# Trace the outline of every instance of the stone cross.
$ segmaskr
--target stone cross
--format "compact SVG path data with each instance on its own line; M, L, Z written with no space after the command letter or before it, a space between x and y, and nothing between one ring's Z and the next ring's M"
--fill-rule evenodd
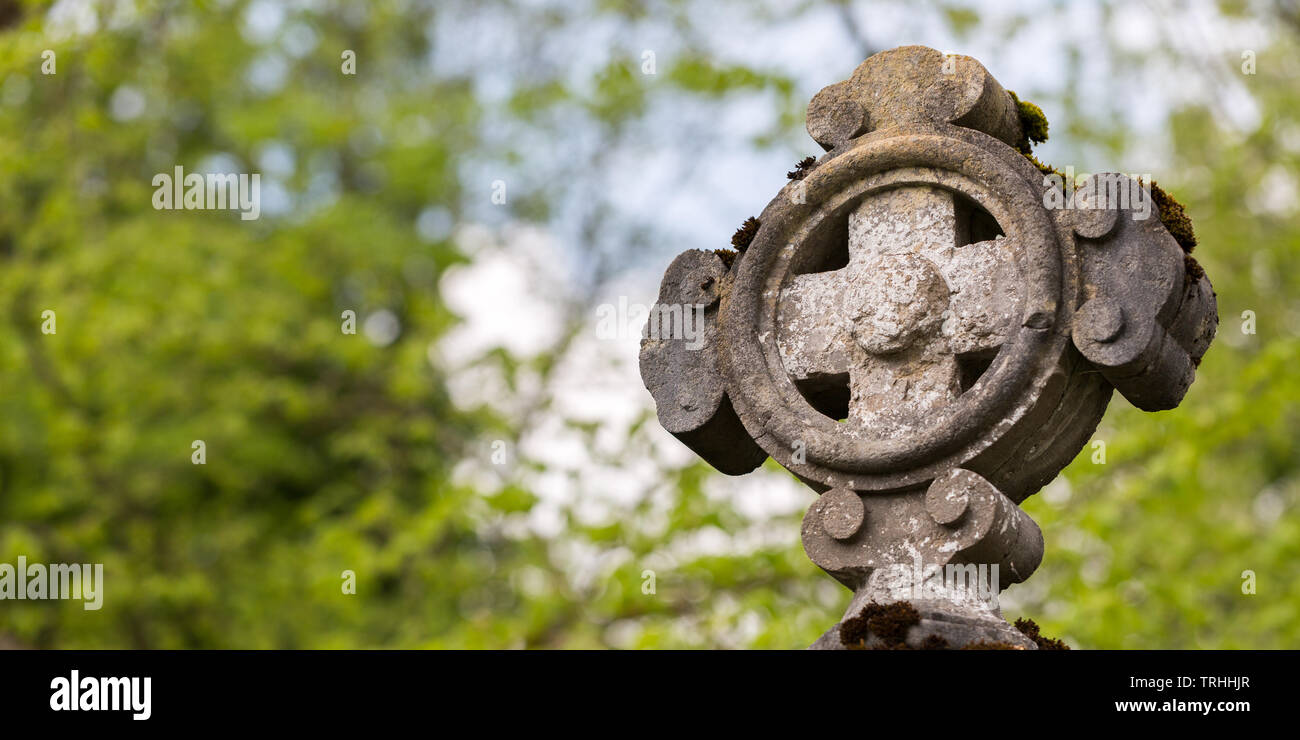
M919 47L903 47L869 57L848 80L824 88L808 106L808 132L827 152L804 177L783 189L762 212L752 243L732 260L694 249L679 256L664 274L656 311L704 309L702 336L652 322L641 345L641 371L663 426L720 471L739 476L771 457L821 494L805 514L801 536L810 559L854 592L845 619L814 644L818 649L890 645L959 647L980 641L1035 648L1035 642L1006 623L996 602L1000 589L1028 578L1043 557L1043 534L1018 505L1058 474L1088 441L1115 390L1144 411L1172 408L1181 401L1218 326L1211 283L1162 225L1147 184L1121 175L1095 175L1069 196L1017 149L1025 137L1016 102L976 60ZM866 616L908 601L918 619L888 636L861 629Z
M848 218L848 265L840 270L799 275L782 291L777 343L786 369L796 381L848 373L850 383L849 419L875 434L900 434L926 414L955 400L961 394L959 358L996 350L1006 338L1007 311L1015 290L1008 264L1012 249L1001 237L971 245L965 242L954 197L946 191L925 186L910 186L868 195Z

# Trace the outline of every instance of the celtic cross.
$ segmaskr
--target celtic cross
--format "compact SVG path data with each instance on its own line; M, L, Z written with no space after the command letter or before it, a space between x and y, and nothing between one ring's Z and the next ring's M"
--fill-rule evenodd
M809 104L807 131L828 153L766 206L749 247L733 259L695 249L678 256L665 273L655 310L704 306L702 335L647 330L640 353L641 372L663 427L724 474L743 475L771 457L820 494L802 521L803 548L815 563L854 592L844 620L814 643L819 649L903 643L914 648L992 642L1034 648L1035 642L1006 623L995 600L999 590L1028 578L1043 557L1043 533L1018 505L1068 465L1092 435L1114 391L1144 411L1173 408L1182 400L1218 327L1215 297L1208 279L1153 213L1147 185L1120 175L1097 175L1082 184L1078 197L1062 200L1059 186L1018 150L1026 135L1016 102L975 59L915 46L886 51L864 61L849 79L824 88ZM919 618L888 640L848 626L904 600ZM1137 198L1106 198L1117 189Z
M1013 246L1002 237L969 244L969 224L962 222L955 198L945 190L913 185L868 196L848 218L848 265L840 270L797 275L782 292L778 343L785 366L797 382L847 375L850 379L849 418L871 435L886 436L955 399L961 392L961 373L957 357L973 357L996 350L1006 338L1008 291L1014 291L1009 267Z

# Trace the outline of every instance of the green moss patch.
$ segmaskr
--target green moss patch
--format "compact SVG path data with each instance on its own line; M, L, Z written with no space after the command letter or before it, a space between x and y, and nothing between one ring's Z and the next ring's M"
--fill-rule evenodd
M1190 253L1197 244L1191 220L1187 215L1184 206L1173 198L1154 181L1152 181L1150 190L1162 223L1174 238L1185 253Z
M1012 91L1008 91L1017 108L1018 115L1022 126L1022 136L1015 146L1023 153L1029 154L1032 148L1032 143L1042 143L1048 139L1049 123L1040 106L1028 101L1023 101Z

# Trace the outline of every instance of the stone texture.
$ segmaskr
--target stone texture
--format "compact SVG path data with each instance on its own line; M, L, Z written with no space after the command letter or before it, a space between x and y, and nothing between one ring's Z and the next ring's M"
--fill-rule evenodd
M804 380L848 373L850 381L849 419L865 436L890 437L905 435L919 419L956 399L961 393L957 355L995 351L1006 339L1012 310L1017 301L1011 266L1015 248L1001 238L976 244L962 244L958 210L952 193L925 185L879 191L865 197L848 218L848 265L840 270L800 275L781 293L777 337L781 359L793 378Z
M656 401L657 417L662 426L722 473L738 475L753 471L768 456L750 437L737 417L727 396L726 384L718 369L717 306L727 270L718 254L693 249L680 255L669 267L662 282L658 300L651 310L662 317L657 325L648 323L640 353L640 372ZM685 325L662 320L667 308L675 310L682 316L695 312L694 306L703 306L703 336L686 337Z
M909 600L922 616L905 638L915 648L938 635L954 648L978 639L1035 647L1000 616L997 591L1029 577L1043 556L1043 535L1018 504L1058 474L1088 441L1116 388L1139 409L1169 409L1181 401L1218 324L1209 279L1186 275L1181 250L1156 217L1142 218L1141 200L1114 208L1089 195L1070 208L1050 208L1049 181L1012 146L1022 135L1014 101L977 61L920 47L904 47L870 57L845 81L825 87L808 106L808 133L828 151L801 182L789 185L763 210L757 235L729 269L712 253L686 252L670 266L660 291L659 305L706 304L704 345L689 349L683 337L646 337L640 364L663 426L724 473L747 473L770 455L821 494L803 519L802 536L809 559L854 592L846 620L870 605ZM813 647L842 647L836 626Z

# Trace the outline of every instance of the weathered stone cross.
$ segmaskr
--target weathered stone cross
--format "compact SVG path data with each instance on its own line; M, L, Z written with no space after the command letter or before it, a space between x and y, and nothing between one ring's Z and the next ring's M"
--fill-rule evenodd
M898 646L899 629L888 640L858 628L905 600L917 620L900 634L908 647L960 646L983 641L1033 648L1037 642L1007 624L995 600L1000 589L1028 578L1042 558L1041 530L1018 505L1058 474L1088 442L1115 389L1144 411L1174 408L1182 399L1217 328L1216 304L1210 282L1145 203L1107 203L1086 195L1065 206L1055 185L1022 153L1025 134L1016 101L977 61L920 47L904 47L872 56L847 80L827 86L809 103L808 131L828 153L767 205L748 249L732 260L694 249L673 260L661 284L657 309L703 307L703 337L648 331L641 348L641 374L654 399L660 424L721 472L744 475L770 456L819 493L801 523L804 549L812 561L854 592L843 622L823 635L813 647ZM1095 175L1080 192L1101 194L1100 179L1150 199L1144 184L1120 175Z
M961 213L951 192L927 186L901 187L868 196L848 218L849 265L836 271L797 275L782 292L778 323L778 343L784 365L796 382L847 374L850 380L849 418L872 436L886 437L902 433L927 413L954 401L962 391L958 356L988 356L1004 343L1011 325L1011 309L1016 305L1012 243L1002 237L969 244L971 221Z

